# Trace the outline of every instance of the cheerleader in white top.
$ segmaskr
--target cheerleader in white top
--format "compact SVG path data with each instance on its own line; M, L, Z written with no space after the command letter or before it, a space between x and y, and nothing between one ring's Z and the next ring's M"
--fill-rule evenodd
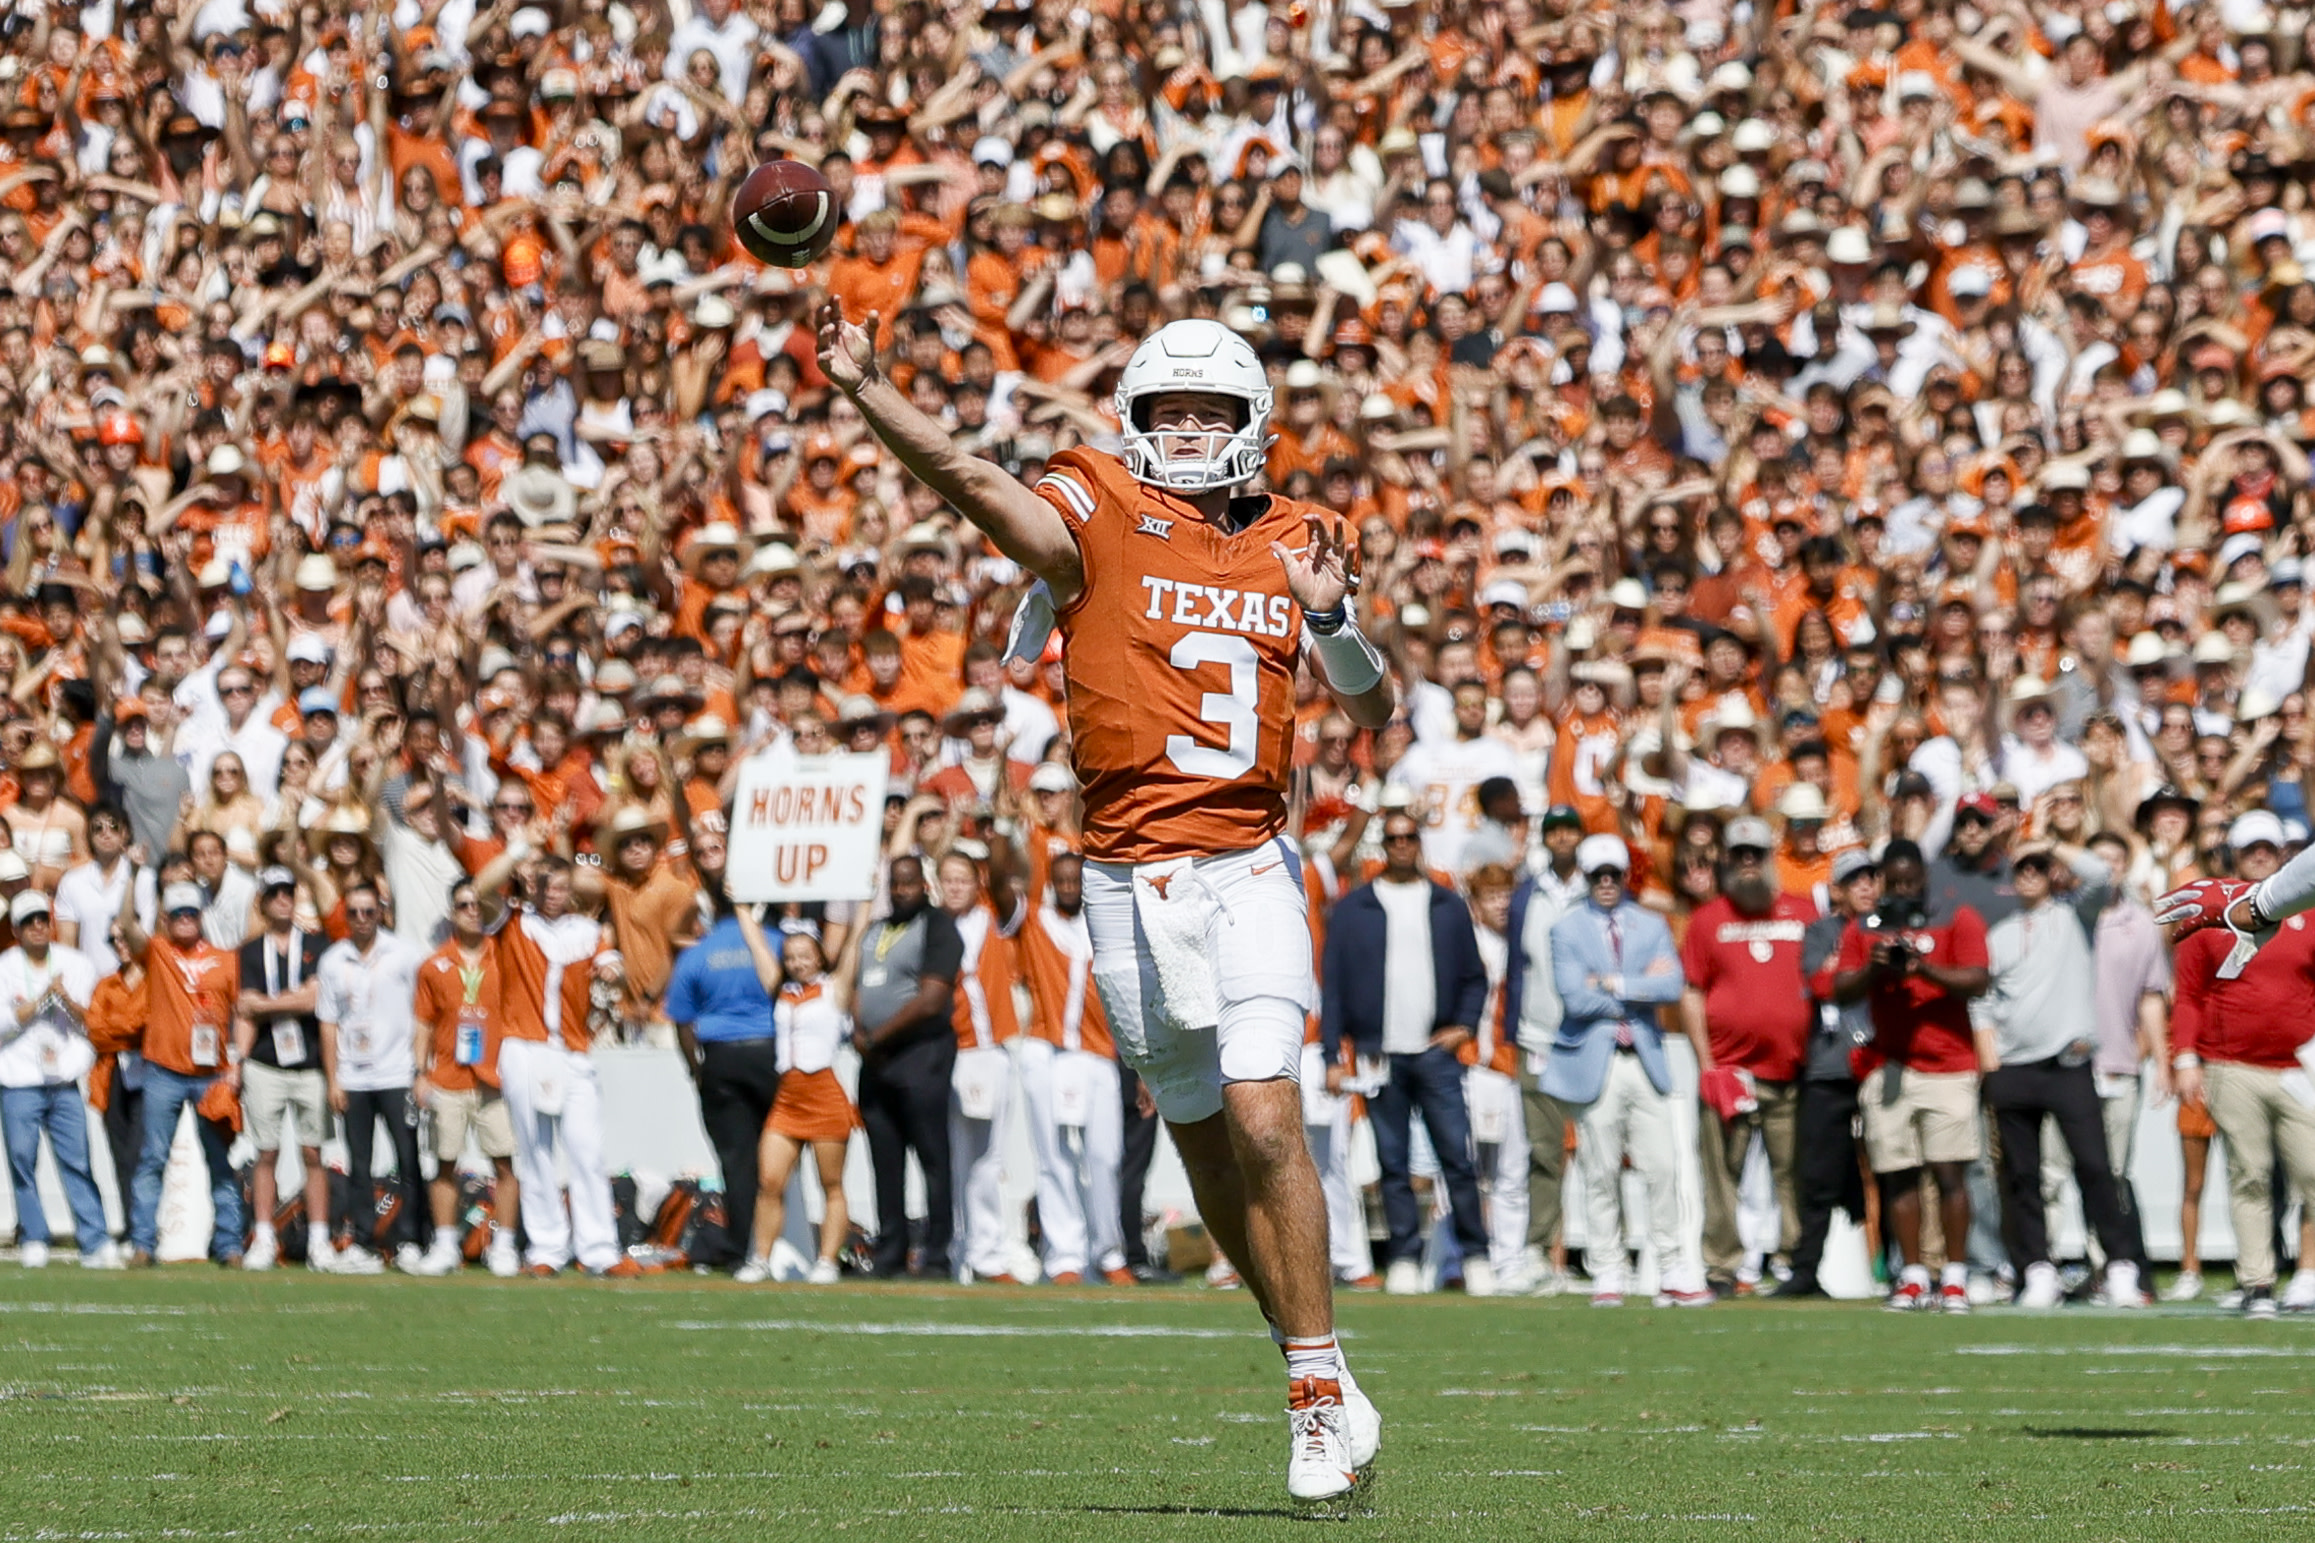
M759 1148L759 1188L748 1257L734 1278L748 1284L770 1278L769 1251L784 1228L786 1186L804 1150L809 1146L825 1200L818 1256L807 1278L812 1284L833 1285L839 1280L838 1258L850 1221L843 1185L847 1146L858 1115L834 1068L837 1049L851 1034L850 995L851 966L861 929L853 929L836 968L830 969L817 937L792 932L775 944L765 933L756 907L740 906L736 916L761 984L775 998L776 1062L781 1078Z

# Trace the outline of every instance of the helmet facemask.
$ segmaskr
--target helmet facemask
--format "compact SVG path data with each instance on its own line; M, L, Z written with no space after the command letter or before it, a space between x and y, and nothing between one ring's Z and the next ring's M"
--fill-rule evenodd
M1267 436L1257 434L1251 403L1229 392L1196 392L1229 400L1237 423L1231 429L1152 429L1146 423L1157 396L1177 393L1154 393L1131 402L1125 436L1127 468L1136 478L1178 492L1199 492L1234 486L1250 480L1264 468ZM1187 447L1202 450L1204 454L1176 454Z

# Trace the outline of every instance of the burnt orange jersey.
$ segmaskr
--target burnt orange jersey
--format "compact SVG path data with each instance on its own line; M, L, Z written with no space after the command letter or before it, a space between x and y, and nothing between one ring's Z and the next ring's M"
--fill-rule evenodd
M1015 966L1013 940L1004 934L992 907L985 902L955 919L965 949L955 992L952 1019L960 1050L995 1047L1020 1034L1013 997Z
M593 960L600 950L600 927L588 917L569 914L550 920L526 909L509 916L493 940L500 981L501 1040L514 1039L561 1044L572 1051L585 1053L591 1038L587 1021Z
M1031 1035L1066 1050L1080 1050L1115 1059L1116 1049L1107 1024L1104 1006L1091 978L1092 943L1082 911L1064 915L1048 900L1030 907L1013 942L1035 1011Z
M1113 455L1074 448L1053 457L1036 490L1062 513L1079 548L1086 582L1062 615L1075 769L1084 789L1084 852L1091 859L1130 863L1243 850L1284 829L1302 620L1270 543L1304 544L1306 518L1326 511L1272 496L1248 525L1232 534L1207 523L1190 502L1134 480Z

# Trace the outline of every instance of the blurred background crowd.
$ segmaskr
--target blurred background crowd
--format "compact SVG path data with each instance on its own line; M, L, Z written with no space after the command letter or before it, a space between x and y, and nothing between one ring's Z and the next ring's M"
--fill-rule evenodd
M1215 316L1254 341L1278 391L1268 486L1342 511L1364 546L1363 612L1402 680L1401 721L1360 735L1304 680L1294 815L1320 909L1384 869L1396 812L1418 821L1421 866L1479 915L1499 991L1512 893L1583 890L1575 842L1620 837L1629 894L1686 942L1690 918L1721 899L1739 819L1773 890L1814 917L1895 841L1998 923L2017 853L2097 851L2116 906L2306 841L2310 373L2315 371L2315 76L2306 13L2245 0L1894 0L1886 7L1449 0L1104 0L1103 4L767 0L21 1L0 25L0 890L54 895L56 939L114 973L123 899L153 929L164 889L197 884L209 942L232 949L264 925L260 871L286 875L299 925L341 939L357 893L422 954L452 935L451 882L512 851L577 861L576 909L604 926L587 1016L598 1037L671 1042L670 967L711 921L731 766L768 743L890 752L894 851L963 860L951 906L969 912L1013 851L1040 877L1072 828L1059 659L1002 657L1022 577L905 475L816 368L806 316L823 293L884 320L891 376L970 446L1030 481L1059 448L1118 443L1108 392L1135 342L1166 318ZM844 207L835 249L801 273L759 267L731 241L730 190L773 155L817 163ZM2170 1096L2164 973L2122 993L2098 1074ZM1516 1019L1471 1030L1462 1059L1527 1082ZM852 914L787 916L835 961ZM1557 1236L1541 1231L1498 1269L1541 1280ZM1720 1247L1713 1284L1760 1276Z

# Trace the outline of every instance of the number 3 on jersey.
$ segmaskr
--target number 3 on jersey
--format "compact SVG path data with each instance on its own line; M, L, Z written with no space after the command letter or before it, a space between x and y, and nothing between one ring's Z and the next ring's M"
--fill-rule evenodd
M1184 774L1227 781L1239 778L1255 767L1260 734L1258 657L1252 644L1246 637L1210 631L1194 631L1184 634L1171 649L1168 662L1187 673L1206 665L1225 665L1229 671L1229 691L1204 693L1200 703L1200 719L1227 731L1227 744L1219 748L1206 745L1184 733L1167 736L1166 757Z

